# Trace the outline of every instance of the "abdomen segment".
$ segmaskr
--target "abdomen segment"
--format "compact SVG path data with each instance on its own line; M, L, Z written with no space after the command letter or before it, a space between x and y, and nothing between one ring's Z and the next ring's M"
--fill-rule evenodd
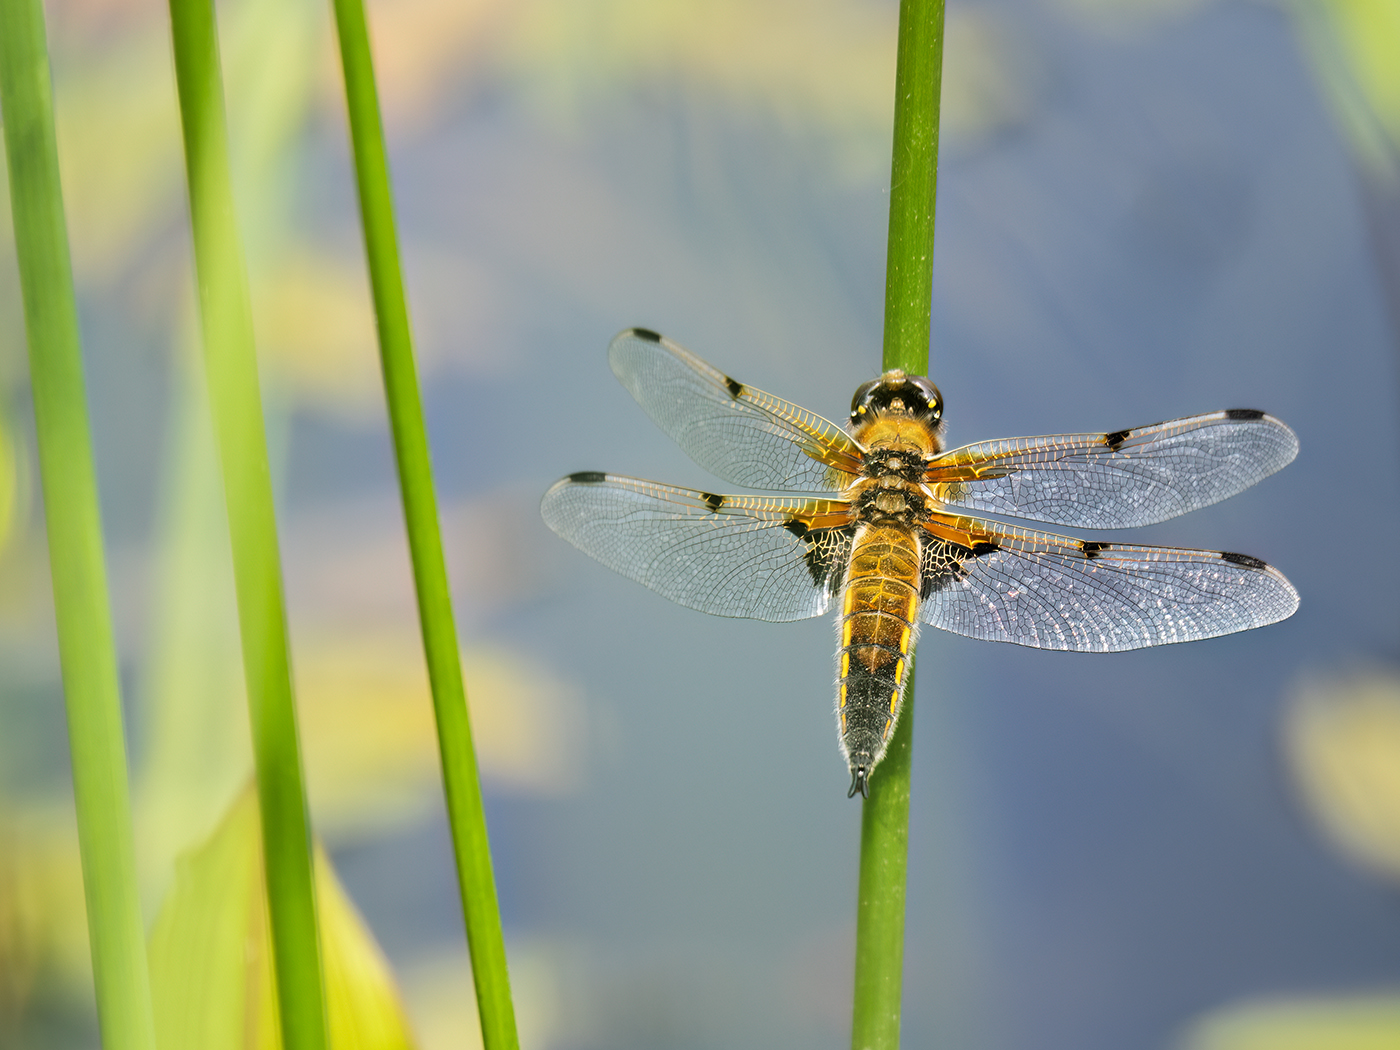
M841 743L852 772L851 794L864 791L869 773L883 756L897 720L918 622L920 549L918 540L908 529L898 526L863 526L856 534L845 582L840 623L839 674L837 710Z

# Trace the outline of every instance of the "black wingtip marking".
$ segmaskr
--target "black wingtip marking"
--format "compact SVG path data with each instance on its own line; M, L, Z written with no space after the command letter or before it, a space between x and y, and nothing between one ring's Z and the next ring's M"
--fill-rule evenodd
M1111 433L1105 435L1105 443L1111 451L1118 451L1131 434L1132 430L1122 430Z
M1262 410L1252 409L1234 408L1225 410L1226 418L1233 420L1252 421L1261 419L1266 415Z
M1268 565L1265 561L1248 555L1230 552L1221 552L1220 558L1225 562L1253 569L1267 569Z
M744 390L744 385L731 377L726 376L725 379L726 386L731 396L736 399L740 397Z
M848 798L854 797L858 792L864 798L868 798L868 780L869 772L864 766L852 768L852 777L850 786L848 790Z
M1000 545L994 542L983 541L974 543L970 549L972 557L979 557L995 553L1001 549Z
M574 483L583 484L597 484L606 480L607 475L603 472L591 471L585 471L568 475L567 480Z
M653 330L641 327L635 327L630 331L636 338L655 343L660 343L662 340L662 336Z
M1080 546L1084 554L1091 559L1096 558L1102 550L1106 549L1109 545L1105 543L1093 541L1083 541Z
M705 502L711 512L716 512L726 503L726 497L708 492L702 492L700 495L701 499Z

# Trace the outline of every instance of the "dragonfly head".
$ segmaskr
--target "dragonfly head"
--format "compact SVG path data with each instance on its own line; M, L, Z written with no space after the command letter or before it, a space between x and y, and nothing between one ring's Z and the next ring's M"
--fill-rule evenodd
M853 398L850 420L854 427L869 422L878 414L903 414L935 425L940 422L943 408L943 399L937 387L926 377L908 375L900 370L892 370L858 387Z

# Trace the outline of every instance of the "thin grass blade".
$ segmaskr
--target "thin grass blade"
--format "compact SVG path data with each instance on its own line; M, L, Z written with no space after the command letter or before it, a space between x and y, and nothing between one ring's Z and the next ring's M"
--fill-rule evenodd
M214 9L211 0L171 0L172 35L185 152L206 369L225 490L252 730L281 1028L285 1050L324 1050L327 1038L306 801L294 704L274 507L245 268L235 216L228 156L226 123Z
M412 347L412 335L400 264L387 159L363 0L334 0L364 233L379 334L381 358L436 719L448 814L451 828L484 1046L489 1050L514 1050L518 1043L504 944L438 517L429 450Z
M40 0L0 0L0 92L15 238L22 292L71 756L76 810L102 1044L112 1050L154 1050L155 1040L143 927L139 906L116 649L112 629L98 497L89 430L78 321L60 182L44 19Z

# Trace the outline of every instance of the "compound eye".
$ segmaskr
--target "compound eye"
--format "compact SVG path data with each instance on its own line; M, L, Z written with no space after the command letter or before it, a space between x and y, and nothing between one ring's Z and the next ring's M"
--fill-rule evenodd
M876 393L883 385L885 379L881 377L864 383L856 389L852 402L850 419L853 423L857 423L868 417L873 407L872 402Z
M935 422L941 418L943 407L941 393L935 385L925 377L919 376L910 376L907 382L909 387L915 391L912 400L922 403L917 406L911 404L910 409L917 414L927 413Z

